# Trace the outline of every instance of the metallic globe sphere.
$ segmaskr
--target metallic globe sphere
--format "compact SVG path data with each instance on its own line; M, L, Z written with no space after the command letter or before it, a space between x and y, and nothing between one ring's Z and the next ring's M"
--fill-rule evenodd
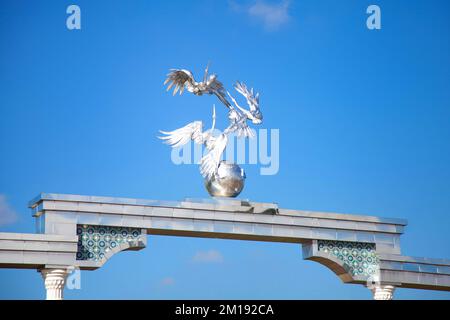
M211 196L218 197L237 197L243 189L246 176L244 171L241 167L236 164L232 163L228 163L225 161L221 161L218 168L217 175L217 180L214 176L210 179L205 179L205 185L208 192Z

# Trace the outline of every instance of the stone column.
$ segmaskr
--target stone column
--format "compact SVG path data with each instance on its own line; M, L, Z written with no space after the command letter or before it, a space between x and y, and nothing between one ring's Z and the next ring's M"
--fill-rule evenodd
M392 300L395 287L391 285L378 285L371 288L373 295L374 300Z
M67 269L42 269L40 271L43 278L46 290L46 300L63 300L63 292L67 275L68 275Z

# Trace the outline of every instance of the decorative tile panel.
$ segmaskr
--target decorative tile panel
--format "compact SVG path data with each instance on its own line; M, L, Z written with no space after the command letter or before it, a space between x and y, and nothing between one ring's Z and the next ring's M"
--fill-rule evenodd
M336 258L342 262L344 266L352 276L372 277L379 272L379 259L376 253L376 249L375 244L371 243L350 242L342 241L318 240L318 251L326 253Z
M117 247L121 244L127 242L133 242L138 241L142 231L138 228L104 226L82 225L77 225L78 247L76 259L80 260L99 261L104 257L106 253Z

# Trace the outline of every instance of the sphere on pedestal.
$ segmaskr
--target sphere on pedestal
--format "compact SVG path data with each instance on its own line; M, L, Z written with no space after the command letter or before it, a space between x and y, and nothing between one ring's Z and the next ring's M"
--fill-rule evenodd
M217 175L212 177L211 179L205 179L205 185L208 192L211 196L218 197L237 197L243 189L246 176L244 170L238 165L233 163L229 163L225 161L221 161L218 168Z

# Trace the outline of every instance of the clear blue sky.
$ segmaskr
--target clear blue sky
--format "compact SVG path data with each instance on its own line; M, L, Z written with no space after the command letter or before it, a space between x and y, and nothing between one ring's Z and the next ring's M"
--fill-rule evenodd
M238 78L260 90L264 121L262 128L280 128L280 172L273 176L259 176L259 167L247 165L247 185L240 197L255 201L274 202L285 208L364 214L403 218L410 222L402 239L403 254L450 259L450 26L448 1L310 0L260 3L260 10L249 10L255 2L235 1L32 1L10 0L0 4L0 190L3 212L1 231L34 232L34 223L26 203L40 192L68 193L170 200L207 197L196 165L174 166L170 160L170 149L155 138L159 129L172 129L193 120L208 120L214 97L172 96L165 92L162 83L169 68L184 67L200 73L208 60L227 88ZM82 290L65 290L67 299L100 298L239 298L300 299L304 298L369 299L372 294L363 286L343 284L331 271L316 263L302 260L300 245L155 236L148 239L148 248L139 252L126 252L116 255L100 270L82 273ZM0 275L0 298L43 298L43 281L35 270L1 270ZM382 30L371 31L366 28L366 6L376 3L382 8ZM74 3L81 7L82 30L70 31L66 28L66 7ZM450 293L401 289L396 292L396 298L450 298ZM198 262L195 257L211 250L222 258ZM225 110L218 109L219 120L226 116ZM270 6L279 11L264 11Z

